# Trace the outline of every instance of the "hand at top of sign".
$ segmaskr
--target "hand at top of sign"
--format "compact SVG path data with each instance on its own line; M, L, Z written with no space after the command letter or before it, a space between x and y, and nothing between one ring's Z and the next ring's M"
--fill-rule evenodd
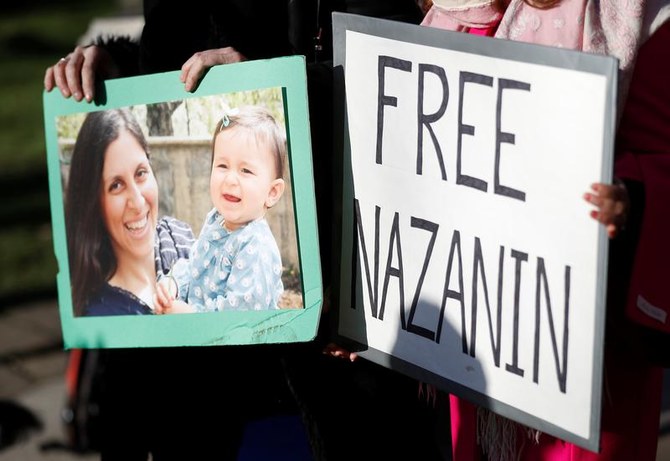
M119 68L104 47L92 45L87 47L78 46L73 51L53 65L47 68L44 79L44 86L47 92L57 86L65 98L73 96L75 100L80 101L85 98L88 103L92 101L95 95L95 78L103 79L120 77ZM194 91L207 70L214 66L245 61L248 59L231 46L222 48L205 50L194 54L182 65L180 79L184 83L186 91Z
M181 69L180 81L185 84L185 91L194 91L201 79L209 68L219 65L241 62L248 60L245 56L231 46L217 49L210 49L198 52L194 54L185 62Z
M617 180L615 184L611 184L596 183L591 185L592 191L584 194L584 199L596 207L589 215L606 226L609 238L614 238L624 226L626 222L630 205L628 193L624 184Z
M79 47L48 68L45 74L44 85L47 92L58 86L64 96L80 101L85 98L89 102L96 98L94 82L115 78L182 70L181 80L187 92L195 90L208 69L212 66L256 59L265 59L304 53L302 42L311 37L311 28L301 26L312 4L288 7L287 2L262 2L258 4L241 0L196 3L185 9L180 2L156 0L146 3L142 9L143 22L142 31L129 31L131 35L119 35L104 31L94 39L93 46ZM297 50L298 39L302 47Z
M93 45L86 47L77 46L73 51L45 70L44 85L46 91L50 91L57 86L65 98L73 96L76 101L80 101L84 98L90 103L94 96L94 86L96 78L114 78L119 76L119 69L105 49L99 46Z

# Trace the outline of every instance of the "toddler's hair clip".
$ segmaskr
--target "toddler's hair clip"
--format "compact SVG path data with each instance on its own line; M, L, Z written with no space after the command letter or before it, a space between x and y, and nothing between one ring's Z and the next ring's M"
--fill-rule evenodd
M239 114L239 109L235 108L228 108L224 113L221 120L221 129L226 128L231 125L233 121L230 116L234 117Z

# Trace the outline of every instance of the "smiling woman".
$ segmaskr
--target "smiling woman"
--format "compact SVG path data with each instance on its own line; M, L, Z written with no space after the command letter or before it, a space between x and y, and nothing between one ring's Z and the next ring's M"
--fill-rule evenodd
M152 314L156 275L162 268L172 265L165 258L187 257L192 234L188 225L169 218L158 219L158 187L149 162L147 143L138 124L129 111L119 109L90 113L84 121L77 137L72 156L65 206L67 242L74 310L77 315L115 315ZM157 229L160 234L173 236L167 239L157 239Z
M110 235L111 245L117 261L117 270L109 281L111 285L133 287L130 291L136 293L147 305L152 306L152 289L155 273L152 278L153 258L153 247L158 206L157 207L158 187L152 172L146 152L138 142L136 137L124 130L119 133L119 137L110 144L106 150L102 178L102 189L101 194L103 217L106 228ZM134 277L127 281L125 274L130 267L143 268L140 278Z

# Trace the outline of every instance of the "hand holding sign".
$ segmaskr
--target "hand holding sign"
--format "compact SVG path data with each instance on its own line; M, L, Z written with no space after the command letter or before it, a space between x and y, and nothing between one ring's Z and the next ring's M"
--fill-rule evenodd
M592 185L593 193L587 192L583 198L597 208L591 211L590 216L606 226L609 238L614 238L625 225L627 218L630 205L627 190L623 182L616 182L612 185L600 183L596 183Z

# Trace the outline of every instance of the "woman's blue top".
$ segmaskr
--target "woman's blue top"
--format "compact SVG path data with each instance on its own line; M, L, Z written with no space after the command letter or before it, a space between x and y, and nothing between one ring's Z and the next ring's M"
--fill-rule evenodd
M153 314L152 310L139 298L130 292L121 288L112 286L106 282L100 289L89 301L84 314L86 316L138 315L149 315Z

